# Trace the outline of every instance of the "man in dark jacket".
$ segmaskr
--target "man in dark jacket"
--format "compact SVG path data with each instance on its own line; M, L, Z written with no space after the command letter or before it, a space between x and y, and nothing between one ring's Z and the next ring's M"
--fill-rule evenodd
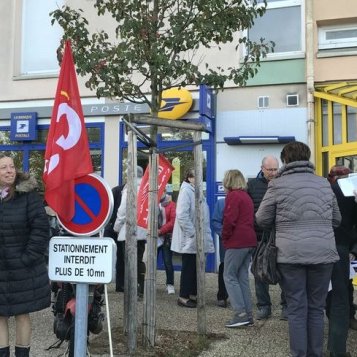
M116 240L118 235L113 229L114 224L117 216L117 212L120 205L121 201L122 192L124 185L118 185L120 186L115 186L112 190L114 201L113 212L109 222L105 228L104 235L105 237L109 237L113 238L117 245L117 249L116 272L116 291L120 292L124 292L124 270L125 258L124 254L125 250L125 242Z
M270 155L263 158L262 162L261 169L256 178L248 180L248 193L252 199L254 204L254 213L256 213L263 198L267 190L269 181L273 179L277 175L279 167L279 163L277 158L271 155ZM269 284L262 282L255 278L255 289L258 309L257 314L257 320L268 319L271 315L271 299L269 293ZM287 319L286 310L286 303L284 294L281 291L281 302L282 308L281 319L285 320ZM258 242L262 239L263 230L257 226L255 221L255 229Z

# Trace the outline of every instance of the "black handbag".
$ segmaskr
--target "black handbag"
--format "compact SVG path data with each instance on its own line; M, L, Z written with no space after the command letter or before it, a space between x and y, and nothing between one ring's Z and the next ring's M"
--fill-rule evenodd
M255 278L262 282L274 285L278 283L281 279L281 275L277 267L277 248L275 244L275 227L273 227L272 231L268 232L264 232L261 240L258 245L256 250L252 258L251 271Z

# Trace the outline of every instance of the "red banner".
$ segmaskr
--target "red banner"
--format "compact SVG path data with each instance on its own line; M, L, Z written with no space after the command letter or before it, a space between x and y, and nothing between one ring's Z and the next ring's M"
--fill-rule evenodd
M93 172L91 159L79 92L71 48L70 41L66 41L64 54L61 67L50 125L47 141L45 156L45 164L43 176L43 180L45 184L45 199L47 203L60 217L63 221L68 222L73 218L75 209L75 203L74 180Z
M146 168L144 175L141 182L137 197L137 225L143 228L148 228L148 208L149 204L148 200L149 190L149 167ZM159 155L158 174L158 200L162 197L163 193L168 182L174 169L170 162L162 155Z

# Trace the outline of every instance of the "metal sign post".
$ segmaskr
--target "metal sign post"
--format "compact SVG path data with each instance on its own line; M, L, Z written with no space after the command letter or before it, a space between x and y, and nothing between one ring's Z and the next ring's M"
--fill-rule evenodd
M76 236L87 236L82 238L66 237L54 237L50 240L49 251L49 278L53 281L65 281L76 284L75 328L74 343L74 357L85 357L87 353L88 311L88 302L89 284L110 283L115 275L114 270L116 258L116 245L112 238L103 238L89 237L100 231L107 223L111 216L113 208L113 196L110 188L102 178L94 173L76 179L75 186L75 214L71 221L65 223L58 217L60 224L70 233Z
M87 353L87 340L88 318L88 300L89 284L80 283L76 285L76 305L75 328L74 355L80 357L86 357Z
M60 236L51 238L49 249L49 278L54 281L62 281L76 283L75 333L74 342L74 355L77 357L85 357L87 350L88 310L88 300L89 284L110 283L113 279L115 275L114 269L116 256L116 245L112 238L99 238L89 237L83 238L64 237Z

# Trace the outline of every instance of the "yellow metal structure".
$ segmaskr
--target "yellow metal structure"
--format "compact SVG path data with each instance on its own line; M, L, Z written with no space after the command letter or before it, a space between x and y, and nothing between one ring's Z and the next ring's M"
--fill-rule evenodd
M327 85L315 86L315 90L314 94L315 100L315 112L316 124L315 131L316 173L325 177L332 166L336 164L345 164L352 160L356 165L357 161L357 82L340 82ZM348 135L349 125L351 125L350 129L356 127L355 133ZM355 172L357 168L352 165L352 168Z

